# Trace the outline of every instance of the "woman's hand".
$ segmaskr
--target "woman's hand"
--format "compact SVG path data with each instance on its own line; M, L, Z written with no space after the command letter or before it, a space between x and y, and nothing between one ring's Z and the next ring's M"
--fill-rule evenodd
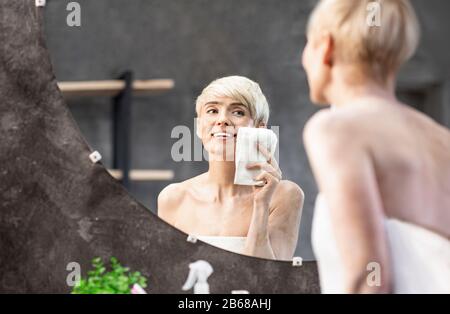
M255 201L262 202L267 205L269 204L273 194L280 181L282 177L282 173L276 161L263 145L257 144L258 149L267 160L267 162L251 163L247 164L247 169L261 169L264 171L253 180L261 182L261 185L254 186L255 196Z

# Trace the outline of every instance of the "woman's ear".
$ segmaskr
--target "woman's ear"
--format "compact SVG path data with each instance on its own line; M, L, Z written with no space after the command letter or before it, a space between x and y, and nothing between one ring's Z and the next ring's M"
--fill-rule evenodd
M331 34L328 33L323 35L322 40L322 57L323 63L330 67L333 65L334 45L334 40Z
M265 128L268 126L263 122L259 122L257 126L257 128Z

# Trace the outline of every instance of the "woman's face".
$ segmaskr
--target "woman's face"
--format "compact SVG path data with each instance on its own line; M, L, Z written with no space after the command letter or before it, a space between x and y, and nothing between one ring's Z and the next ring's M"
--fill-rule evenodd
M197 121L197 134L201 139L206 151L208 151L210 160L229 161L234 161L235 143L238 130L241 127L255 127L255 122L251 116L248 108L239 102L229 97L222 97L206 94L203 97Z
M327 64L331 47L330 47L326 37L318 39L316 38L309 38L302 54L302 64L307 76L310 92L310 98L313 103L318 104L327 104L327 100L325 96L325 90L330 80L330 66Z

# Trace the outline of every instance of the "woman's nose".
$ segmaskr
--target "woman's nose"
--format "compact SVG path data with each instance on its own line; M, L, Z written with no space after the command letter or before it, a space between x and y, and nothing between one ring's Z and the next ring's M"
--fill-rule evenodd
M215 123L219 126L223 126L222 125L228 126L230 125L228 121L220 120L219 120Z
M223 113L219 115L216 121L216 124L219 126L226 125L224 126L229 126L230 124L230 123L229 119L225 113Z

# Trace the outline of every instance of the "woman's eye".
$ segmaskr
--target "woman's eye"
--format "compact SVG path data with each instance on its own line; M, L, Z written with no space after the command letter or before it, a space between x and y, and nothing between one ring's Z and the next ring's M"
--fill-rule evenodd
M209 114L212 113L217 113L217 110L215 109L209 109L205 112Z
M235 111L234 114L240 116L245 116L245 112L243 111Z

